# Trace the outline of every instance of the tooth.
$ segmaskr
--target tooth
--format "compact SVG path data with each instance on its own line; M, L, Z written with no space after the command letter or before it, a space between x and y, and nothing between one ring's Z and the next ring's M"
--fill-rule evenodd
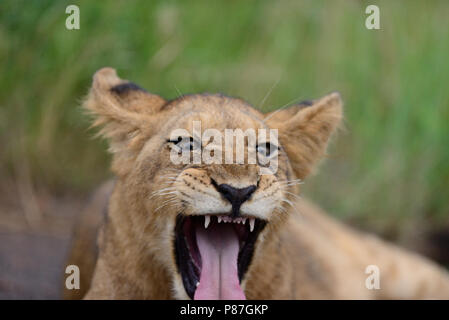
M222 216L219 216L217 217L218 223L221 223L222 218L220 217Z
M246 216L245 219L244 217L242 223L245 224L246 222L246 218L247 220Z
M200 283L201 282L197 282L196 285L196 287L198 287Z
M208 215L206 215L205 218L204 226L206 230L207 228L210 223L210 216Z
M249 222L250 226L250 232L252 232L254 230L255 218L250 218Z

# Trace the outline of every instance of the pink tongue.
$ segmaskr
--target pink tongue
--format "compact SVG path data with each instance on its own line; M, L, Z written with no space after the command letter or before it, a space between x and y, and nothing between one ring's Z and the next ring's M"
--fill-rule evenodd
M197 244L201 255L202 267L200 278L200 283L197 288L194 295L194 300L216 300L220 299L229 300L245 300L246 298L242 289L239 284L237 262L239 247L238 237L231 225L225 224L211 224L207 230L202 226L197 226L196 233Z

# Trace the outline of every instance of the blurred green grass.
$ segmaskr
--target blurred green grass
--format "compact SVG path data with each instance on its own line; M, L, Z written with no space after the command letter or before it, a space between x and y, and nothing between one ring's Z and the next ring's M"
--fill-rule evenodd
M87 117L82 114L79 105L90 84L92 73L104 66L113 66L121 77L132 80L151 91L172 99L181 93L204 92L220 92L241 97L268 111L294 100L315 98L335 90L340 91L345 101L346 128L330 149L328 158L317 175L307 181L304 188L306 195L334 214L380 230L430 223L437 225L449 219L449 34L449 2L445 1L232 1L57 1L14 1L0 2L0 176L16 176L21 169L28 168L34 182L45 185L55 192L66 190L82 191L90 189L108 176L109 159L104 142L92 139ZM365 28L365 6L377 3L381 13L381 31L370 31ZM81 30L70 31L65 28L65 6L75 3L81 9ZM261 107L263 99L272 87L272 92Z

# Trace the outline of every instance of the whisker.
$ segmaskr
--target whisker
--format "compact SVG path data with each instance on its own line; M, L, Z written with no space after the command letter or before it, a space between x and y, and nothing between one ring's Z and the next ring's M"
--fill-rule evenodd
M170 190L159 191L155 192L150 195L149 199L151 199L157 196L159 196L166 192L171 191L175 190L174 189L170 189Z
M169 174L161 176L162 179L171 178L176 178L179 176L176 174Z
M283 207L278 205L278 206L275 207L275 210L279 210L283 213L287 213L287 210Z
M281 198L281 202L285 202L289 204L294 210L297 213L302 217L302 215L298 209L292 202L287 199L283 198L282 200Z
M175 83L174 86L178 94L178 97L177 98L183 97L183 95L176 85Z
M149 199L151 199L157 196L161 196L176 192L176 188L174 187L169 187L165 188L158 190L154 192L150 195Z
M280 186L287 186L296 185L305 184L302 182L297 181L299 182L292 182L278 183Z
M294 179L290 180L283 180L277 182L279 183L286 183L299 182L303 183L302 179Z
M279 108L274 112L262 121L264 121L265 122L277 113L282 110L289 106L296 101L300 99L300 97L297 97Z
M267 93L262 100L259 107L257 108L260 110L262 109L266 101L271 94L274 89L279 83L281 79L280 77L272 86L268 91Z
M177 202L178 199L176 198L173 199L169 199L167 203L167 201L165 202L157 208L154 210L154 214L155 213L159 210L166 206L171 207L169 206Z
M300 196L294 193L284 190L282 190L286 193L294 196L298 199L302 199Z
M293 203L289 200L284 198L280 200L283 202L286 202L287 203L293 207L294 207Z
M167 192L159 194L160 196L164 196L172 194L178 194L178 191L177 190L173 190L175 191Z

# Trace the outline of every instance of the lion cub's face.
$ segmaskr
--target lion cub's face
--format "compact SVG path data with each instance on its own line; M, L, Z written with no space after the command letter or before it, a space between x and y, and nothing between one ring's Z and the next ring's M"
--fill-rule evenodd
M341 102L338 94L332 94L312 103L302 104L266 115L254 109L242 100L216 95L199 95L185 96L169 102L117 77L114 70L107 68L97 72L86 107L97 115L95 124L103 126L102 134L110 140L110 148L114 155L112 168L118 177L123 200L131 212L117 212L112 214L128 215L131 229L140 243L134 244L147 249L172 276L176 297L198 299L245 299L244 283L254 255L263 255L264 241L269 241L270 234L277 231L287 219L298 184L311 170L324 151L328 140L341 118ZM229 132L247 134L241 139L230 136Z

